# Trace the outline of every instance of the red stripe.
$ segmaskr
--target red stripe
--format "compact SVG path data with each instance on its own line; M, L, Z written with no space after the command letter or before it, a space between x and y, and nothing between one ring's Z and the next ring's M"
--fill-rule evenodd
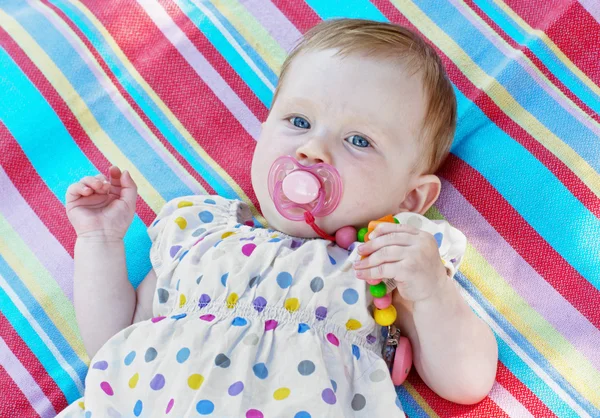
M505 366L499 361L498 370L496 377L496 381L500 384L526 408L530 411L533 416L538 417L550 418L556 416L546 405Z
M2 388L2 400L0 403L0 417L17 417L21 418L34 417L39 417L39 415L34 409L20 389L8 374L4 368L0 364L0 384Z
M562 182L565 187L592 213L600 219L600 199L589 189L587 185L560 160L499 108L484 91L477 88L443 52L433 45L443 61L449 75L459 90L479 107L488 118L525 148ZM390 21L401 24L414 30L423 36L394 6L381 0L373 0L374 4L382 11Z
M34 355L25 342L24 342L4 315L0 311L0 336L5 342L13 354L34 379L46 397L47 397L57 413L67 407L68 403L63 393L35 355ZM0 413L1 417L16 416L22 415L7 415ZM0 411L5 401L0 402Z
M595 327L600 329L600 312L597 308L600 292L588 281L583 277L550 246L515 210L493 186L478 172L463 161L451 154L439 173L451 182L469 202L503 237L525 261L529 264L570 303L584 315ZM552 264L546 261L552 259Z
M268 114L268 110L255 94L223 57L220 53L188 17L172 0L160 0L160 3L167 12L171 18L186 35L194 45L234 91L244 102L248 107L260 121L266 120Z
M194 169L188 162L172 145L148 117L129 93L124 88L120 82L108 66L103 58L81 30L76 26L62 10L52 4L47 0L42 0L47 6L56 12L86 46L91 53L115 86L121 95L129 104L135 112L174 158L182 165L186 172L196 179L209 194L213 194L214 190Z
M92 164L102 173L107 173L110 166L112 165L96 147L62 98L50 83L36 66L2 28L0 28L0 44L8 53L44 97L55 112L73 139ZM33 200L27 201L34 210L39 211L38 197L29 193L31 179L20 177L20 167L16 167L12 175L18 178L10 178L23 195L27 194ZM147 226L155 219L156 215L153 211L140 196L138 196L136 213ZM47 214L47 218L42 217L38 211L37 213L49 229L51 224L56 224L56 219L64 218L66 221L65 209L61 202L57 200L59 206L52 206L53 211ZM74 246L75 234L67 220L66 225L62 223L64 229L62 233L68 235L63 237L62 244L69 243L65 248L72 254L71 240ZM33 172L37 174L23 153L22 158L22 160L27 162ZM14 152L22 153L17 143L13 148ZM10 162L7 156L2 156L4 160ZM59 235L52 233L60 240ZM40 178L41 183L45 185Z
M298 1L280 0L271 0L273 4L277 7L300 32L304 33L321 21L321 19L313 9L303 1L297 0Z
M600 123L600 115L593 110L560 81L528 47L517 43L499 26L475 4L473 0L464 0L465 3L490 27L505 41L514 49L519 50L530 59L533 64L541 71L543 75L565 95L591 118Z
M474 418L489 417L499 418L508 416L499 406L488 397L484 398L480 403L473 405L461 405L445 400L433 392L422 380L414 370L409 375L408 380L427 403L440 417L458 416L466 418L470 417Z
M220 100L149 18L139 4L133 1L113 3L107 3L90 0L84 0L85 5L107 29L136 69L203 148L221 167L225 169L251 200L256 204L256 198L251 185L250 168L255 142ZM159 45L161 48L149 48L148 45Z

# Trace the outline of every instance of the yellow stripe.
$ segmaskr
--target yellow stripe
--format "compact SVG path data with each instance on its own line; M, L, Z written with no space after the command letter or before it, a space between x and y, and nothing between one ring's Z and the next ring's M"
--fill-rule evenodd
M535 72L539 78L540 81L551 89L574 111L579 114L593 125L600 128L600 124L593 119L567 96L539 70L537 66L524 54L522 50L516 49L509 44L499 35L476 13L461 0L462 9L467 13L471 15L473 19L478 21L480 25L489 29L488 33L501 43L515 55L520 55L527 66ZM508 58L515 59L511 56L507 56L502 54ZM499 52L503 53L500 49Z
M123 169L128 169L138 185L139 193L154 211L158 212L166 202L160 195L112 141L108 135L104 132L81 97L53 61L17 21L0 9L0 18L3 22L3 27L40 70L63 99L97 148L103 152L111 162L118 165Z
M10 267L18 276L33 297L41 306L58 330L63 336L81 360L86 363L89 361L79 334L75 318L72 302L68 300L54 279L13 229L6 219L0 215L0 253ZM35 316L35 312L30 313Z
M144 91L173 126L181 135L192 149L197 153L200 158L213 168L213 169L235 192L238 196L247 203L253 215L261 224L266 225L266 221L262 216L249 198L242 189L220 165L213 160L210 156L197 142L189 132L148 84L131 63L110 34L98 19L78 0L72 0L71 3L79 9L89 20L103 37L115 56L119 59L130 75Z
M439 416L431 407L412 385L407 381L403 382L403 386L420 407L427 413L430 418L439 418Z
M586 74L577 67L544 32L533 28L508 6L502 0L493 0L497 5L501 9L516 23L528 33L530 38L538 38L543 41L546 45L564 65L586 85L591 90L596 94L600 96L600 87L595 84Z
M554 367L579 392L588 399L596 406L600 406L600 372L566 339L516 292L498 273L472 245L468 244L464 259L460 270L477 288L489 303L521 333ZM432 219L444 219L437 209L433 208L426 213Z
M600 176L587 162L518 103L510 94L497 80L485 73L458 44L442 30L410 0L392 0L395 5L424 35L433 41L478 88L486 92L491 99L509 116L539 142L568 166L590 189L594 194L600 198Z
M284 61L287 53L259 22L247 11L245 7L236 0L210 0L219 11L234 27L245 39L254 50L258 53L271 69L275 72L280 68Z

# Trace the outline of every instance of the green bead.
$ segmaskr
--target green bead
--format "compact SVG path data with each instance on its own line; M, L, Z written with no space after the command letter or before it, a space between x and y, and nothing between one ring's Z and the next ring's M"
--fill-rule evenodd
M386 295L387 289L387 288L384 282L383 281L375 285L370 285L370 292L374 298L380 298Z
M400 224L400 221L396 218L394 216L393 220L394 218L394 223L396 224Z
M365 235L368 233L368 228L364 227L365 228L362 228L358 231L357 238L359 242L364 242Z

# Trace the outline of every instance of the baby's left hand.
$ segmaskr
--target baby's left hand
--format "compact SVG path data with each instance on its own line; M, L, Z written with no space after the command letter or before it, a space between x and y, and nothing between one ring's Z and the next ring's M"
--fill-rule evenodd
M396 281L400 296L406 300L414 302L427 299L436 293L446 278L446 270L441 260L436 240L431 234L408 225L402 225L391 223L381 223L371 233L369 242L360 245L357 252L365 258L354 263L355 272L358 278L363 280L392 279Z

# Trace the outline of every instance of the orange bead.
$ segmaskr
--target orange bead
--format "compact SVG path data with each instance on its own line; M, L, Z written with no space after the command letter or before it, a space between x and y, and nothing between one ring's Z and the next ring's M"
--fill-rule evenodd
M377 220L380 222L384 222L393 223L395 222L394 219L393 215L387 215Z

